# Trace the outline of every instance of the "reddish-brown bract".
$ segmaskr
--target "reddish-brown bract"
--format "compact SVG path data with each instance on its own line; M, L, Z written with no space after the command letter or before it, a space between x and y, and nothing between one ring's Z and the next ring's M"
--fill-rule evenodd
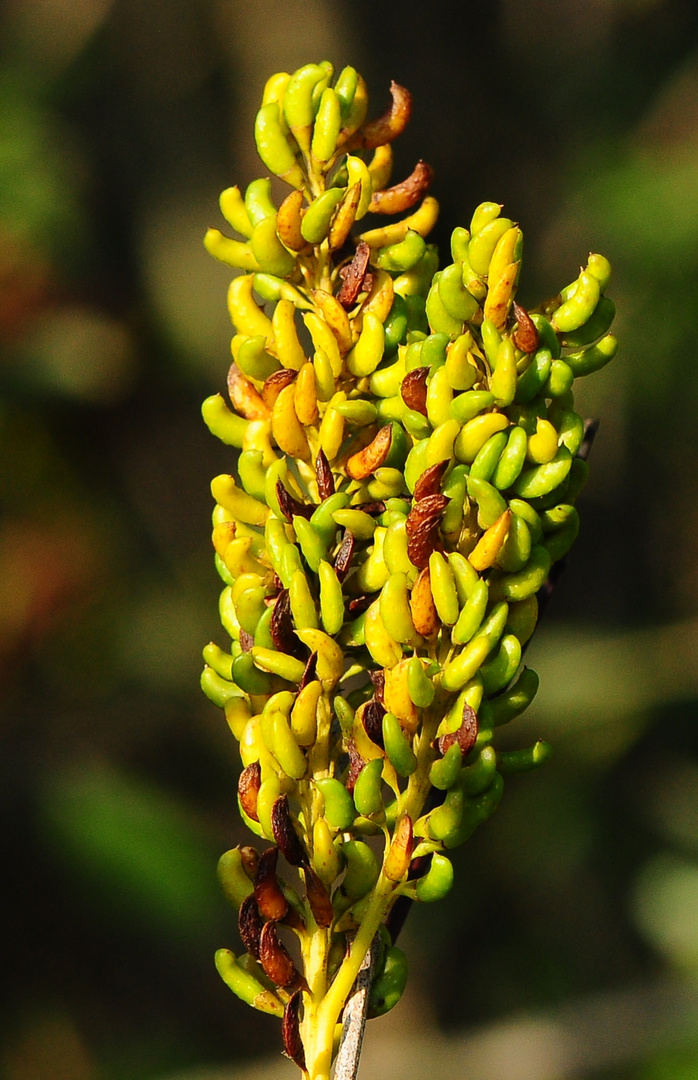
M259 789L261 785L261 764L257 761L249 764L241 773L238 779L238 793L241 807L247 816L255 821L259 821L257 810L257 801Z
M316 458L315 470L318 487L318 492L321 502L335 493L335 485L333 476L328 459L324 451L321 448Z
M428 189L432 181L434 173L430 165L420 159L417 163L412 173L400 183L389 188L374 193L368 210L375 213L390 214L400 213L414 206Z
M259 959L259 946L262 929L264 924L254 895L250 894L241 904L238 915L238 927L241 938L246 949L255 959Z
M371 442L361 450L349 458L346 464L346 471L351 478L358 480L365 479L373 474L375 470L383 465L388 456L392 441L392 426L388 424L381 428Z
M416 367L406 374L401 383L400 392L404 402L411 409L426 417L427 413L426 401L427 397L426 381L429 374L429 367Z
M450 463L448 459L436 463L425 470L418 478L414 489L413 498L416 504L430 496L440 493L441 481Z
M334 562L334 568L338 578L341 582L347 574L353 553L355 542L353 534L346 529Z
M238 367L236 363L232 363L228 372L227 383L230 399L234 409L248 420L269 420L271 406L259 394L252 384Z
M284 987L290 986L299 976L291 957L279 939L274 922L270 921L263 926L260 938L260 959L264 972L277 986Z
M285 1053L302 1071L306 1071L306 1063L305 1054L300 1034L300 1021L299 1017L302 998L302 992L298 989L291 996L285 1006L282 1024L282 1036Z
M315 508L312 504L307 504L301 502L288 492L281 479L277 480L275 489L280 508L287 519L290 523L295 515L309 519Z
M410 598L410 607L413 621L416 631L421 635L428 638L436 634L440 628L440 622L433 598L430 581L430 573L427 565L421 572L412 590Z
M422 569L428 565L430 555L438 547L438 527L440 519L448 505L449 499L441 493L435 493L419 500L409 513L406 520L407 547L408 557L415 567Z
M273 920L278 920L284 917L288 909L288 904L276 877L276 870L279 848L275 846L265 850L260 857L254 884L254 894L261 913L267 918Z
M512 341L516 347L525 353L532 353L538 348L539 336L537 328L525 309L519 305L514 300L513 309L518 324L512 335Z
M276 648L280 651L300 658L306 655L305 648L296 635L294 629L294 624L291 612L289 591L283 588L276 599L270 623L270 634Z
M330 897L324 884L314 870L307 866L304 870L308 903L316 923L321 928L327 928L333 923L334 913Z
M405 128L410 120L412 108L412 96L407 89L392 81L390 87L392 102L386 112L379 117L363 125L351 138L347 144L347 149L374 149L379 146L393 141Z
M270 412L282 390L293 382L297 375L297 371L287 368L281 368L270 375L266 380L262 388L262 397Z
M345 310L350 310L354 305L358 296L361 291L368 268L371 251L370 246L363 241L359 241L353 260L344 268L342 286L335 297Z
M274 802L271 813L271 821L273 834L279 848L286 859L292 866L300 866L307 863L307 856L293 823L289 806L288 795L282 794Z

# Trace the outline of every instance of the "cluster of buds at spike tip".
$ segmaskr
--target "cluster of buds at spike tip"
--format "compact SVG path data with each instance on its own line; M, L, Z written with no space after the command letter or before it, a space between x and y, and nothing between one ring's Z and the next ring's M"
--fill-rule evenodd
M492 201L478 205L469 227L452 232L451 262L439 271L436 249L426 239L438 216L430 166L420 160L407 178L391 186L392 142L410 120L411 94L394 83L386 113L368 121L366 83L350 66L334 77L326 61L270 78L254 128L264 166L293 188L277 208L268 178L223 191L219 205L236 238L210 228L204 241L210 253L239 271L229 287L228 305L235 332L226 391L205 400L202 413L210 431L236 450L230 472L212 481L215 563L223 580L219 615L232 644L228 653L211 642L204 651L203 690L224 712L242 753L239 810L263 849L234 849L221 859L222 886L239 911L243 956L221 949L217 962L225 982L249 1004L282 1017L285 1051L314 1080L329 1076L337 1024L367 950L399 897L432 902L447 893L454 879L448 853L491 816L501 797L504 776L533 769L549 755L545 742L517 751L497 750L496 729L521 714L536 694L538 679L521 658L538 618L538 596L578 532L575 500L586 478L585 424L574 409L573 382L608 363L618 346L609 329L615 309L604 293L611 267L593 253L575 281L549 301L527 311L515 301L522 259L522 230ZM383 948L374 981L373 1012L392 1007L405 984L405 957L392 945ZM406 215L360 232L355 226L366 215ZM301 946L299 970L280 938L295 934Z

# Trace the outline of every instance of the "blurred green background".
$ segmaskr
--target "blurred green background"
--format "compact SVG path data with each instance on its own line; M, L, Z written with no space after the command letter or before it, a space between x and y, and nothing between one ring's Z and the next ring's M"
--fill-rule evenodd
M617 360L580 390L580 412L602 418L582 507L583 531L529 656L543 682L530 716L506 733L513 746L548 737L557 753L541 774L510 782L500 813L457 855L457 884L447 902L413 912L404 939L413 965L410 991L393 1015L370 1026L363 1076L455 1076L467 1080L696 1080L698 1076L698 272L698 7L689 0L506 0L348 3L293 0L6 0L0 11L0 643L4 706L0 720L2 1075L7 1080L156 1080L258 1076L250 1060L278 1053L278 1026L234 1000L212 969L214 948L238 945L235 918L217 892L215 859L241 837L235 806L237 755L220 714L199 692L200 649L213 636L223 645L216 614L217 584L209 547L210 478L231 460L200 422L199 401L225 384L230 333L224 301L228 272L203 253L205 227L219 224L218 192L262 173L253 151L252 120L267 75L321 58L355 65L368 80L375 113L383 110L392 77L416 95L412 125L396 146L397 180L422 156L433 165L443 214L435 235L442 246L482 199L502 201L526 233L522 302L532 304L574 279L590 248L612 258L621 350ZM263 1075L293 1075L294 1067L276 1055Z

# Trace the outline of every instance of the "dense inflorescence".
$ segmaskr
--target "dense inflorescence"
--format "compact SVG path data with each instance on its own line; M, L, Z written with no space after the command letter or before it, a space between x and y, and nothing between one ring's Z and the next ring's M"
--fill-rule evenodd
M211 643L204 649L203 689L224 711L243 758L237 796L243 820L263 843L228 850L218 865L223 888L237 909L245 954L219 950L216 963L225 982L250 1005L281 1017L285 1052L313 1078L328 1077L337 1025L366 951L378 941L370 1007L374 1016L394 1006L404 988L407 962L386 931L397 898L436 901L450 889L454 875L447 854L494 813L506 776L539 766L550 753L544 741L518 751L497 750L496 730L525 711L537 691L537 675L522 664L522 652L537 623L539 594L578 533L576 498L587 476L584 420L574 411L573 382L609 362L618 344L609 330L615 308L604 292L611 270L605 257L592 253L576 281L530 312L515 302L522 257L522 231L493 201L478 205L469 227L453 230L450 263L439 271L437 251L425 240L438 216L430 166L419 160L409 178L391 187L392 142L410 120L411 95L393 82L387 113L368 122L366 84L352 68L344 68L332 87L333 67L324 61L268 80L255 124L256 144L265 166L293 188L277 208L268 178L222 192L220 210L240 240L210 228L204 242L212 255L239 270L228 290L228 307L235 330L227 387L232 410L219 393L204 401L203 417L212 432L237 451L228 474L212 481L215 560L224 583L219 616L232 642L230 653ZM351 237L364 214L390 215L409 215ZM281 941L288 932L299 940L300 967Z

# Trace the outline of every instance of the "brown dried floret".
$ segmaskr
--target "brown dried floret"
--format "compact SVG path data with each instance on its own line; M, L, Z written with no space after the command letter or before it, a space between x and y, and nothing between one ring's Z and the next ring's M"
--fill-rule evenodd
M270 412L282 390L293 382L298 373L294 369L281 368L270 375L266 380L262 388L262 397Z
M382 723L386 710L382 703L374 697L364 704L361 713L361 721L368 738L383 750L384 746L382 728Z
M426 401L427 397L427 390L426 383L429 372L429 367L418 367L413 369L404 376L400 388L401 395L408 408L417 412L426 417L427 413Z
M306 655L306 650L295 633L294 623L291 611L289 590L283 588L277 597L270 622L270 633L273 643L279 651L301 658Z
M368 244L364 241L359 241L354 257L341 273L343 279L341 288L335 297L345 310L350 310L355 304L357 298L361 291L368 268L371 250Z
M440 493L441 482L450 462L449 458L436 463L425 470L419 477L416 482L413 495L413 498L416 504L429 496Z
M327 928L332 924L334 916L332 904L327 889L315 871L307 865L304 869L307 898L314 919L319 928Z
M305 686L316 678L318 655L318 651L313 651L308 659L307 663L299 684L299 692L305 688Z
M512 335L512 340L515 347L528 354L535 352L538 347L539 339L538 331L533 321L526 310L514 301L513 308L517 322L517 326Z
M375 669L368 672L372 684L374 688L374 696L380 703L384 703L385 683L385 669Z
M303 215L302 205L304 197L302 190L294 190L284 199L278 210L276 227L279 237L284 245L292 251L305 253L312 250L312 246L308 244L302 235L300 227Z
M251 845L240 845L239 848L242 866L245 873L252 883L255 878L259 861L259 854L255 848Z
M228 390L231 402L237 413L249 420L269 420L271 406L259 394L252 384L238 367L236 363L232 363L229 369L227 379Z
M463 705L462 721L460 726L455 732L444 735L439 738L438 743L440 752L444 755L455 742L459 745L462 757L466 756L475 744L478 732L477 713L467 703Z
M259 946L261 933L264 923L257 904L254 894L249 894L241 904L238 915L238 927L241 938L246 949L257 961L260 955Z
M416 568L423 569L428 565L430 555L439 545L438 524L449 501L445 495L436 493L419 500L409 513L406 520L407 550L409 559Z
M347 607L348 614L353 617L357 617L368 609L376 598L376 594L372 593L355 597L348 602Z
M408 209L415 205L428 190L433 179L433 168L421 159L417 163L412 173L402 182L391 187L373 193L369 208L370 212L385 214L396 214Z
M346 789L350 794L353 792L356 781L366 762L356 748L355 743L353 739L349 739L345 747L349 757L349 766L346 778L344 782Z
M261 785L261 764L257 761L246 766L240 774L238 781L238 793L242 809L249 818L258 822L257 805L258 792Z
M280 479L276 483L275 493L281 510L290 523L294 515L300 516L309 519L316 508L311 504L303 503L297 499L289 492Z
M334 478L329 463L328 459L324 451L320 449L316 458L315 469L319 496L321 501L323 501L331 496L335 493L335 487Z
M298 973L291 957L279 939L274 922L266 922L260 935L260 962L265 973L277 986L286 987L295 982L298 977Z
M351 478L358 480L365 479L373 474L375 470L383 465L389 454L392 441L392 424L386 424L378 432L368 445L349 458L346 464L346 471Z
M376 516L384 513L386 509L386 505L384 500L371 500L373 501L354 504L351 508L363 511L363 512L372 516Z
M349 568L354 549L355 541L353 534L349 530L345 530L343 538L334 561L334 569L340 582L344 580Z
M406 127L410 119L412 107L412 96L407 89L392 81L390 87L390 91L392 98L391 104L384 114L365 124L351 137L347 144L347 149L374 149L380 145L392 142Z
M440 622L433 598L430 581L430 575L428 566L422 570L417 579L410 595L410 606L413 622L418 633L425 637L430 637L436 634L440 628Z
M405 813L397 823L390 847L384 861L383 872L388 879L397 882L402 879L408 870L414 848L413 826L410 816Z
M287 912L288 904L276 876L276 869L279 851L278 847L274 846L265 850L260 857L254 883L254 894L261 913L267 918L273 920L281 919Z
M271 824L274 837L281 852L289 863L294 866L300 866L307 863L307 855L294 826L289 806L288 794L282 794L273 803L271 814Z
M302 1071L306 1072L306 1062L304 1049L300 1033L300 1008L302 1000L302 993L300 989L294 992L285 1005L282 1023L282 1037L285 1053L296 1065Z

